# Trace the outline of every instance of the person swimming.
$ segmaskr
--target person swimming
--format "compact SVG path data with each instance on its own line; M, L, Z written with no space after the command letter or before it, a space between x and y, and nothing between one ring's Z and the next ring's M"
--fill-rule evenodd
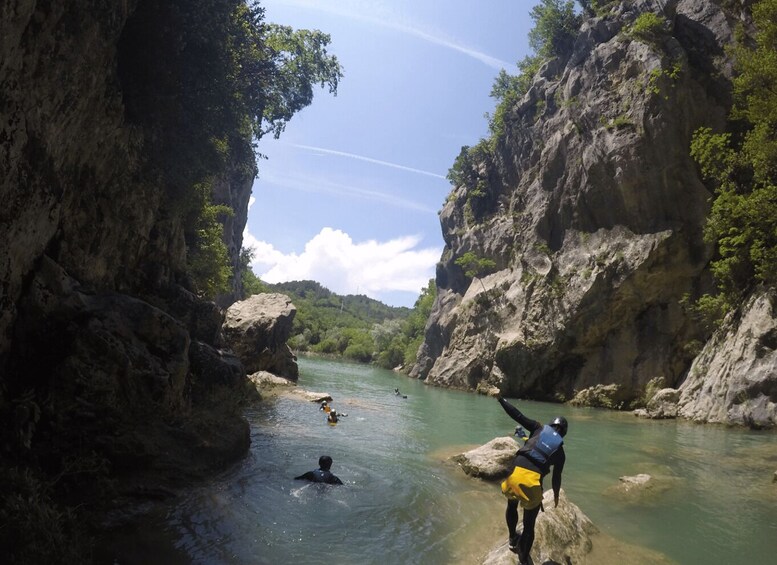
M331 457L327 455L322 455L319 459L319 468L315 470L307 472L294 478L296 480L306 480L318 483L335 484L342 485L343 483L339 478L330 471L333 461Z

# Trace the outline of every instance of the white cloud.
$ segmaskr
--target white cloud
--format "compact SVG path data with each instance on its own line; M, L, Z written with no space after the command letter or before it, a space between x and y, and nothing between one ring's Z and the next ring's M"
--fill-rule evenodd
M379 300L387 293L406 292L416 297L434 275L435 266L441 255L440 248L417 249L420 239L414 236L406 236L383 242L372 240L364 242L354 242L349 235L340 230L325 227L308 242L301 254L294 253L284 254L268 243L258 240L247 231L244 234L244 246L253 249L255 255L251 265L255 273L265 282L276 283L298 280L315 280L336 294L363 294ZM407 303L413 304L412 297Z

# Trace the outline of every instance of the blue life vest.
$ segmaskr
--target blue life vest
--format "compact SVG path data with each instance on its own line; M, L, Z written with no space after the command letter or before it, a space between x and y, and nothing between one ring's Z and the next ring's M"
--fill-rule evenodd
M546 468L551 457L563 444L563 439L559 433L549 425L545 425L539 434L530 438L526 443L524 447L518 451L527 456L541 467Z

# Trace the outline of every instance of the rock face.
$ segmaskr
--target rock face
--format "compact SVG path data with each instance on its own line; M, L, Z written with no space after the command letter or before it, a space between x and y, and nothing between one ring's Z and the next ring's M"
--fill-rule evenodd
M435 385L474 390L500 389L503 394L555 401L569 400L575 393L596 385L617 385L613 405L627 407L642 396L649 381L661 376L669 388L681 385L697 352L710 336L681 306L682 297L713 289L707 265L713 251L702 235L711 195L702 182L688 151L692 132L700 126L723 127L730 108L731 66L723 48L731 43L741 14L729 12L713 0L640 1L616 4L606 16L585 18L572 50L566 58L548 61L539 71L527 93L504 116L504 134L493 148L478 145L463 181L453 189L439 216L446 244L436 275L438 293L412 375ZM638 15L650 11L665 19L665 29L655 37L644 40L629 32ZM467 255L492 261L495 267L471 279L457 261Z
M170 174L167 162L154 152L164 133L153 125L176 96L166 96L159 114L150 113L146 69L132 67L140 52L133 48L155 39L175 45L186 30L169 24L176 10L154 12L158 3L139 0L102 4L89 1L48 2L5 0L0 3L0 209L0 439L5 464L18 451L24 464L45 460L45 469L57 474L87 457L116 473L157 467L172 477L177 465L182 473L212 469L246 452L249 442L247 421L237 412L208 400L214 391L239 394L246 381L242 364L224 348L221 332L222 315L216 305L195 297L187 278L186 220L173 186L181 171ZM217 183L219 201L241 206L250 197L250 170L225 163ZM234 233L242 233L246 210L237 211L230 234L232 249L239 248ZM133 115L130 109L144 107L149 112ZM152 36L163 29L165 37ZM23 455L31 448L36 456Z
M296 310L288 296L271 293L255 295L243 301L237 302L228 309L223 327L225 339L235 353L242 361L248 372L267 371L288 379L296 380L298 376L298 368L295 357L287 344Z
M754 294L741 310L730 316L707 344L692 365L687 379L680 388L679 415L698 421L740 424L755 428L771 428L777 424L777 296L773 291L763 290Z
M554 563L570 565L586 563L586 556L591 552L593 545L591 538L598 530L590 520L576 505L569 501L562 488L560 494L558 508L553 508L553 490L547 490L543 497L544 512L540 512L535 527L535 540L531 553L532 561L537 564ZM483 560L481 565L512 565L517 562L516 555L509 550L506 542L489 552Z
M519 447L518 442L509 436L496 438L484 445L470 451L452 457L452 461L458 464L463 469L465 473L471 476L488 480L504 479L512 470L512 464Z

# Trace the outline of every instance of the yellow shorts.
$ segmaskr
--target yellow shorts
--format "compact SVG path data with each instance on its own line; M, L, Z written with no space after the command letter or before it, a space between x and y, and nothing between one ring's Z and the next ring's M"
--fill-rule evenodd
M528 510L534 509L542 503L543 495L541 481L541 475L537 472L520 467L515 467L512 473L501 485L502 492L506 498L519 501L521 506Z

